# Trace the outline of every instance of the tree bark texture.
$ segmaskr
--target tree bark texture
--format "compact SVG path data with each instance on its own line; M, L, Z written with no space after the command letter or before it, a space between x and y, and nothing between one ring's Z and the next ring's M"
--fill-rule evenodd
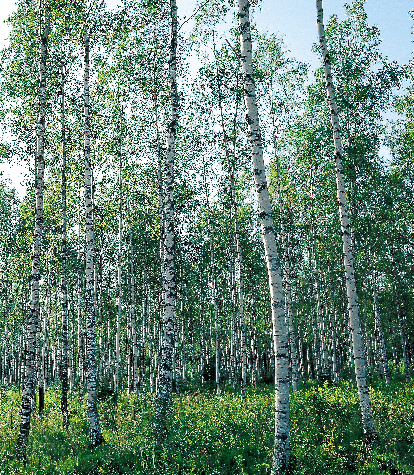
M62 247L61 288L62 310L61 347L61 358L60 373L62 388L61 403L61 407L63 422L63 427L67 429L69 425L69 419L67 403L68 403L68 303L67 280L67 221L66 198L66 158L67 153L66 148L65 121L65 99L64 92L65 72L63 64L61 67L61 113L62 141L62 162L61 195L62 217Z
M332 77L330 57L327 48L323 19L323 13L322 0L316 0L318 29L321 53L322 54L328 103L330 108L335 154L337 191L343 248L343 254L348 305L349 321L352 337L353 352L358 392L362 416L363 430L368 440L375 440L376 436L370 398L366 378L366 358L359 314L359 308L355 277L353 250L351 237L352 233L349 218L345 184L342 161L343 151L338 113Z
M246 109L246 119L248 126L248 132L252 150L252 166L258 203L258 210L262 231L269 281L272 310L273 332L275 360L275 441L272 465L272 474L281 475L286 473L288 469L289 447L289 356L288 331L285 318L283 290L280 261L278 257L271 205L265 172L260 126L255 87L252 53L252 43L249 16L249 2L245 0L239 0L239 19L244 98Z
M37 128L37 137L35 195L35 221L33 241L31 288L30 307L26 330L25 363L25 373L22 398L20 428L15 451L16 459L25 460L30 428L31 415L36 405L35 401L36 397L35 393L37 374L37 340L39 329L39 313L40 309L39 292L41 252L41 240L43 229L43 214L44 208L43 204L44 184L45 156L44 143L46 116L46 99L47 51L50 28L49 9L46 5L43 19L43 12L40 11L39 33L40 39L39 76L39 112Z
M97 408L97 376L96 353L96 329L95 312L94 289L94 226L92 184L91 147L90 108L89 84L90 62L90 39L88 30L85 30L84 45L85 49L84 60L84 171L85 197L85 216L86 238L85 261L85 279L86 287L85 291L86 309L86 362L87 384L87 414L90 432L90 443L94 448L104 442L100 426Z
M174 173L175 147L179 110L179 99L176 76L177 60L178 21L176 0L170 0L171 16L171 37L169 67L171 112L170 121L168 127L167 152L166 156L164 186L165 193L164 206L164 256L162 270L163 302L162 354L156 403L156 412L155 419L158 442L163 443L167 435L168 421L172 405L172 380L176 302L175 261L174 197Z
M279 158L276 156L277 168L277 188L279 209L281 230L282 244L284 258L285 276L285 289L286 299L287 319L289 327L289 335L290 353L292 377L292 389L294 393L297 390L299 381L299 369L298 354L296 342L296 334L293 316L292 294L291 287L291 281L290 258L286 230L284 225L283 206L280 179L280 165ZM274 142L275 151L276 149L276 143Z
M374 266L371 264L371 289L373 301L374 320L375 328L375 346L376 358L379 364L380 368L380 373L384 378L388 386L391 382L387 355L381 315L378 303L377 294L377 283ZM369 255L372 264L372 260L371 250L369 250Z
M114 385L114 390L116 394L119 392L120 367L121 361L120 351L121 329L122 299L123 301L122 288L122 240L123 226L122 207L123 209L122 180L122 124L120 123L119 155L119 161L118 194L119 192L118 201L119 208L118 211L118 283L118 308L116 320L115 356L116 358L115 364Z

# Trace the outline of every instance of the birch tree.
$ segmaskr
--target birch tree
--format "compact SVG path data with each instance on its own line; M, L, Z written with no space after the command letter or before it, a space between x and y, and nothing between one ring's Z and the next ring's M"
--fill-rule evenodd
M65 129L66 125L65 110L65 69L63 64L61 67L61 122L62 160L61 196L62 216L62 248L61 287L62 309L61 359L60 374L62 385L61 408L64 428L67 429L69 425L69 417L67 404L68 392L68 302L67 279L67 207L66 190L67 186L66 181L66 162L67 158L66 141L66 133Z
M90 39L89 26L85 24L84 39L84 175L85 197L85 224L86 232L85 255L85 279L86 287L85 291L86 313L86 361L87 383L87 413L90 432L90 443L94 448L104 442L100 426L97 408L97 390L96 386L97 382L96 349L96 329L95 306L94 283L94 254L95 250L94 235L94 225L92 183L91 144L89 76L90 76Z
M40 4L39 19L39 37L40 41L39 62L39 112L37 126L36 176L35 187L36 202L35 207L35 224L33 238L30 309L26 332L25 367L25 374L22 400L20 428L15 451L16 459L25 460L30 428L31 415L36 406L35 399L36 375L37 367L36 362L37 350L36 345L39 328L39 315L40 309L39 290L41 255L41 240L43 229L43 215L44 209L43 205L45 158L45 146L44 142L46 119L46 91L48 38L51 30L50 15L50 7L49 3Z
M155 426L157 431L158 443L163 443L167 433L167 426L172 404L172 380L176 302L175 261L174 197L174 163L176 151L176 138L179 109L179 98L177 86L177 56L178 24L176 0L170 0L171 22L171 36L169 66L171 117L168 126L167 153L165 164L164 189L164 239L162 273L163 311L162 346L162 359L160 367L160 378L156 402Z
M246 121L248 125L248 133L252 151L252 167L258 204L258 213L261 225L268 272L272 309L273 335L275 354L275 440L272 463L272 471L274 475L282 475L287 473L289 456L289 376L288 331L285 319L284 304L281 269L276 243L271 204L268 189L263 157L263 150L255 88L254 73L252 57L252 40L251 36L249 12L250 5L248 0L239 0L238 6L244 98L246 110Z
M326 42L323 18L322 0L316 0L318 33L321 53L322 55L326 89L331 118L335 151L335 160L337 191L342 238L346 285L348 304L349 322L352 334L352 342L356 377L364 432L368 440L375 440L376 436L370 398L366 378L366 358L359 314L359 308L355 277L354 261L351 237L352 231L349 219L347 199L343 169L343 151L340 126L332 76L331 64Z

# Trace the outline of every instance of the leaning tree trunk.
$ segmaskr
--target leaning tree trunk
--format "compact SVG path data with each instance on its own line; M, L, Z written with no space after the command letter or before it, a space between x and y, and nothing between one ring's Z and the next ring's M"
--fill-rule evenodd
M244 97L246 108L246 118L252 150L252 168L254 176L258 206L258 212L261 224L266 260L268 271L272 310L273 331L275 362L275 441L272 464L272 474L277 475L286 474L288 468L289 446L289 356L288 331L285 318L283 289L280 262L278 257L271 205L265 172L263 152L255 87L252 53L252 43L249 16L249 0L239 0L239 19Z
M163 300L162 362L161 360L159 382L157 394L155 422L158 444L162 444L166 440L168 421L172 405L172 379L176 301L175 268L175 240L174 217L174 167L176 134L177 130L179 107L179 100L176 76L178 27L177 10L176 0L170 0L171 16L171 38L169 68L170 86L171 116L168 128L167 154L166 158L164 186L165 193L164 208L164 256L162 268Z
M343 246L343 253L348 304L349 322L351 328L355 370L364 432L368 440L373 440L377 438L375 430L370 398L366 378L366 358L359 314L359 306L355 279L354 262L351 237L352 232L349 220L346 192L342 161L343 151L337 107L333 84L330 59L327 48L323 19L322 0L316 0L318 30L324 69L328 103L330 109L335 151L335 156L337 191Z
M89 91L90 47L90 41L88 29L85 31L84 80L84 116L85 120L84 129L84 173L85 195L85 216L86 238L85 261L85 273L86 327L86 359L87 393L87 414L90 432L90 443L94 448L104 442L100 426L96 399L97 393L96 389L97 369L95 351L96 353L96 329L95 312L94 289L94 223L92 193L92 176L90 136L91 138L90 119Z
M62 64L61 71L62 78L61 91L61 115L62 137L62 163L61 194L62 216L62 252L61 283L62 313L61 344L61 356L60 375L62 386L61 407L63 422L63 427L67 429L69 425L69 419L67 403L68 395L68 306L67 283L67 225L66 202L66 155L65 116L64 87L65 75L64 67Z
M39 32L40 38L39 80L39 112L37 128L37 144L35 194L36 199L35 212L35 221L33 242L30 309L27 324L25 354L25 374L22 399L20 428L15 451L16 458L20 460L26 460L26 451L29 437L31 413L35 408L35 390L36 384L37 334L39 330L39 314L40 308L39 295L41 245L41 239L43 228L43 210L44 174L45 165L44 144L46 109L46 67L48 38L50 31L49 9L46 7L44 23L40 18Z

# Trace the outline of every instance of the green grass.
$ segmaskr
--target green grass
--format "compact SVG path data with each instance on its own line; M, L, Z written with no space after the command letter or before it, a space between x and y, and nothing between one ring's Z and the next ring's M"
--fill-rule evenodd
M61 428L59 391L49 390L46 395L46 408L42 420L35 414L32 419L27 465L14 461L13 454L18 431L20 396L17 391L1 391L0 414L0 474L146 474L161 475L268 474L273 440L273 389L268 386L249 391L247 401L244 405L238 395L226 392L220 397L206 390L188 392L175 399L171 424L171 435L165 453L156 454L151 422L154 410L154 398L150 394L143 398L121 394L115 405L111 396L99 402L99 409L105 444L92 451L88 445L88 428L85 415L86 398L74 397L70 399L71 427L67 433ZM363 475L406 475L414 473L414 384L398 381L388 388L382 383L376 382L370 390L376 424L380 441L378 446L370 447L365 444L361 428L357 394L353 385L345 382L337 385L322 385L311 384L297 392L291 400L291 475L298 475Z

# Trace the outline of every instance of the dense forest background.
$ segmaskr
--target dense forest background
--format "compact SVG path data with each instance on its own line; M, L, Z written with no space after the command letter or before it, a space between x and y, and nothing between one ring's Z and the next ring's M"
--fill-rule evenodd
M269 192L284 293L282 308L288 339L290 395L290 463L278 469L274 444L274 386L279 346L262 234L251 168L251 133L246 122L246 78L236 3L216 0L200 2L193 15L194 27L186 34L174 1L125 0L117 10L108 10L102 2L19 0L9 20L11 31L8 46L1 51L0 108L2 135L0 151L4 163L25 163L31 174L25 196L19 197L8 181L0 178L0 382L1 386L0 457L3 473L275 473L407 474L413 472L414 270L414 128L412 64L397 64L380 53L380 30L368 23L363 0L346 5L347 17L341 21L335 15L324 21L343 148L342 160L364 361L376 430L373 442L362 423L355 380L355 350L338 206L332 109L327 99L326 60L312 76L307 65L292 58L280 37L259 31L251 24L254 78ZM224 34L221 22L225 15L234 15L234 23ZM101 441L93 424L93 411L100 414ZM189 67L188 57L196 51L200 68ZM379 152L385 147L390 151L385 159ZM93 367L96 389L90 386Z

